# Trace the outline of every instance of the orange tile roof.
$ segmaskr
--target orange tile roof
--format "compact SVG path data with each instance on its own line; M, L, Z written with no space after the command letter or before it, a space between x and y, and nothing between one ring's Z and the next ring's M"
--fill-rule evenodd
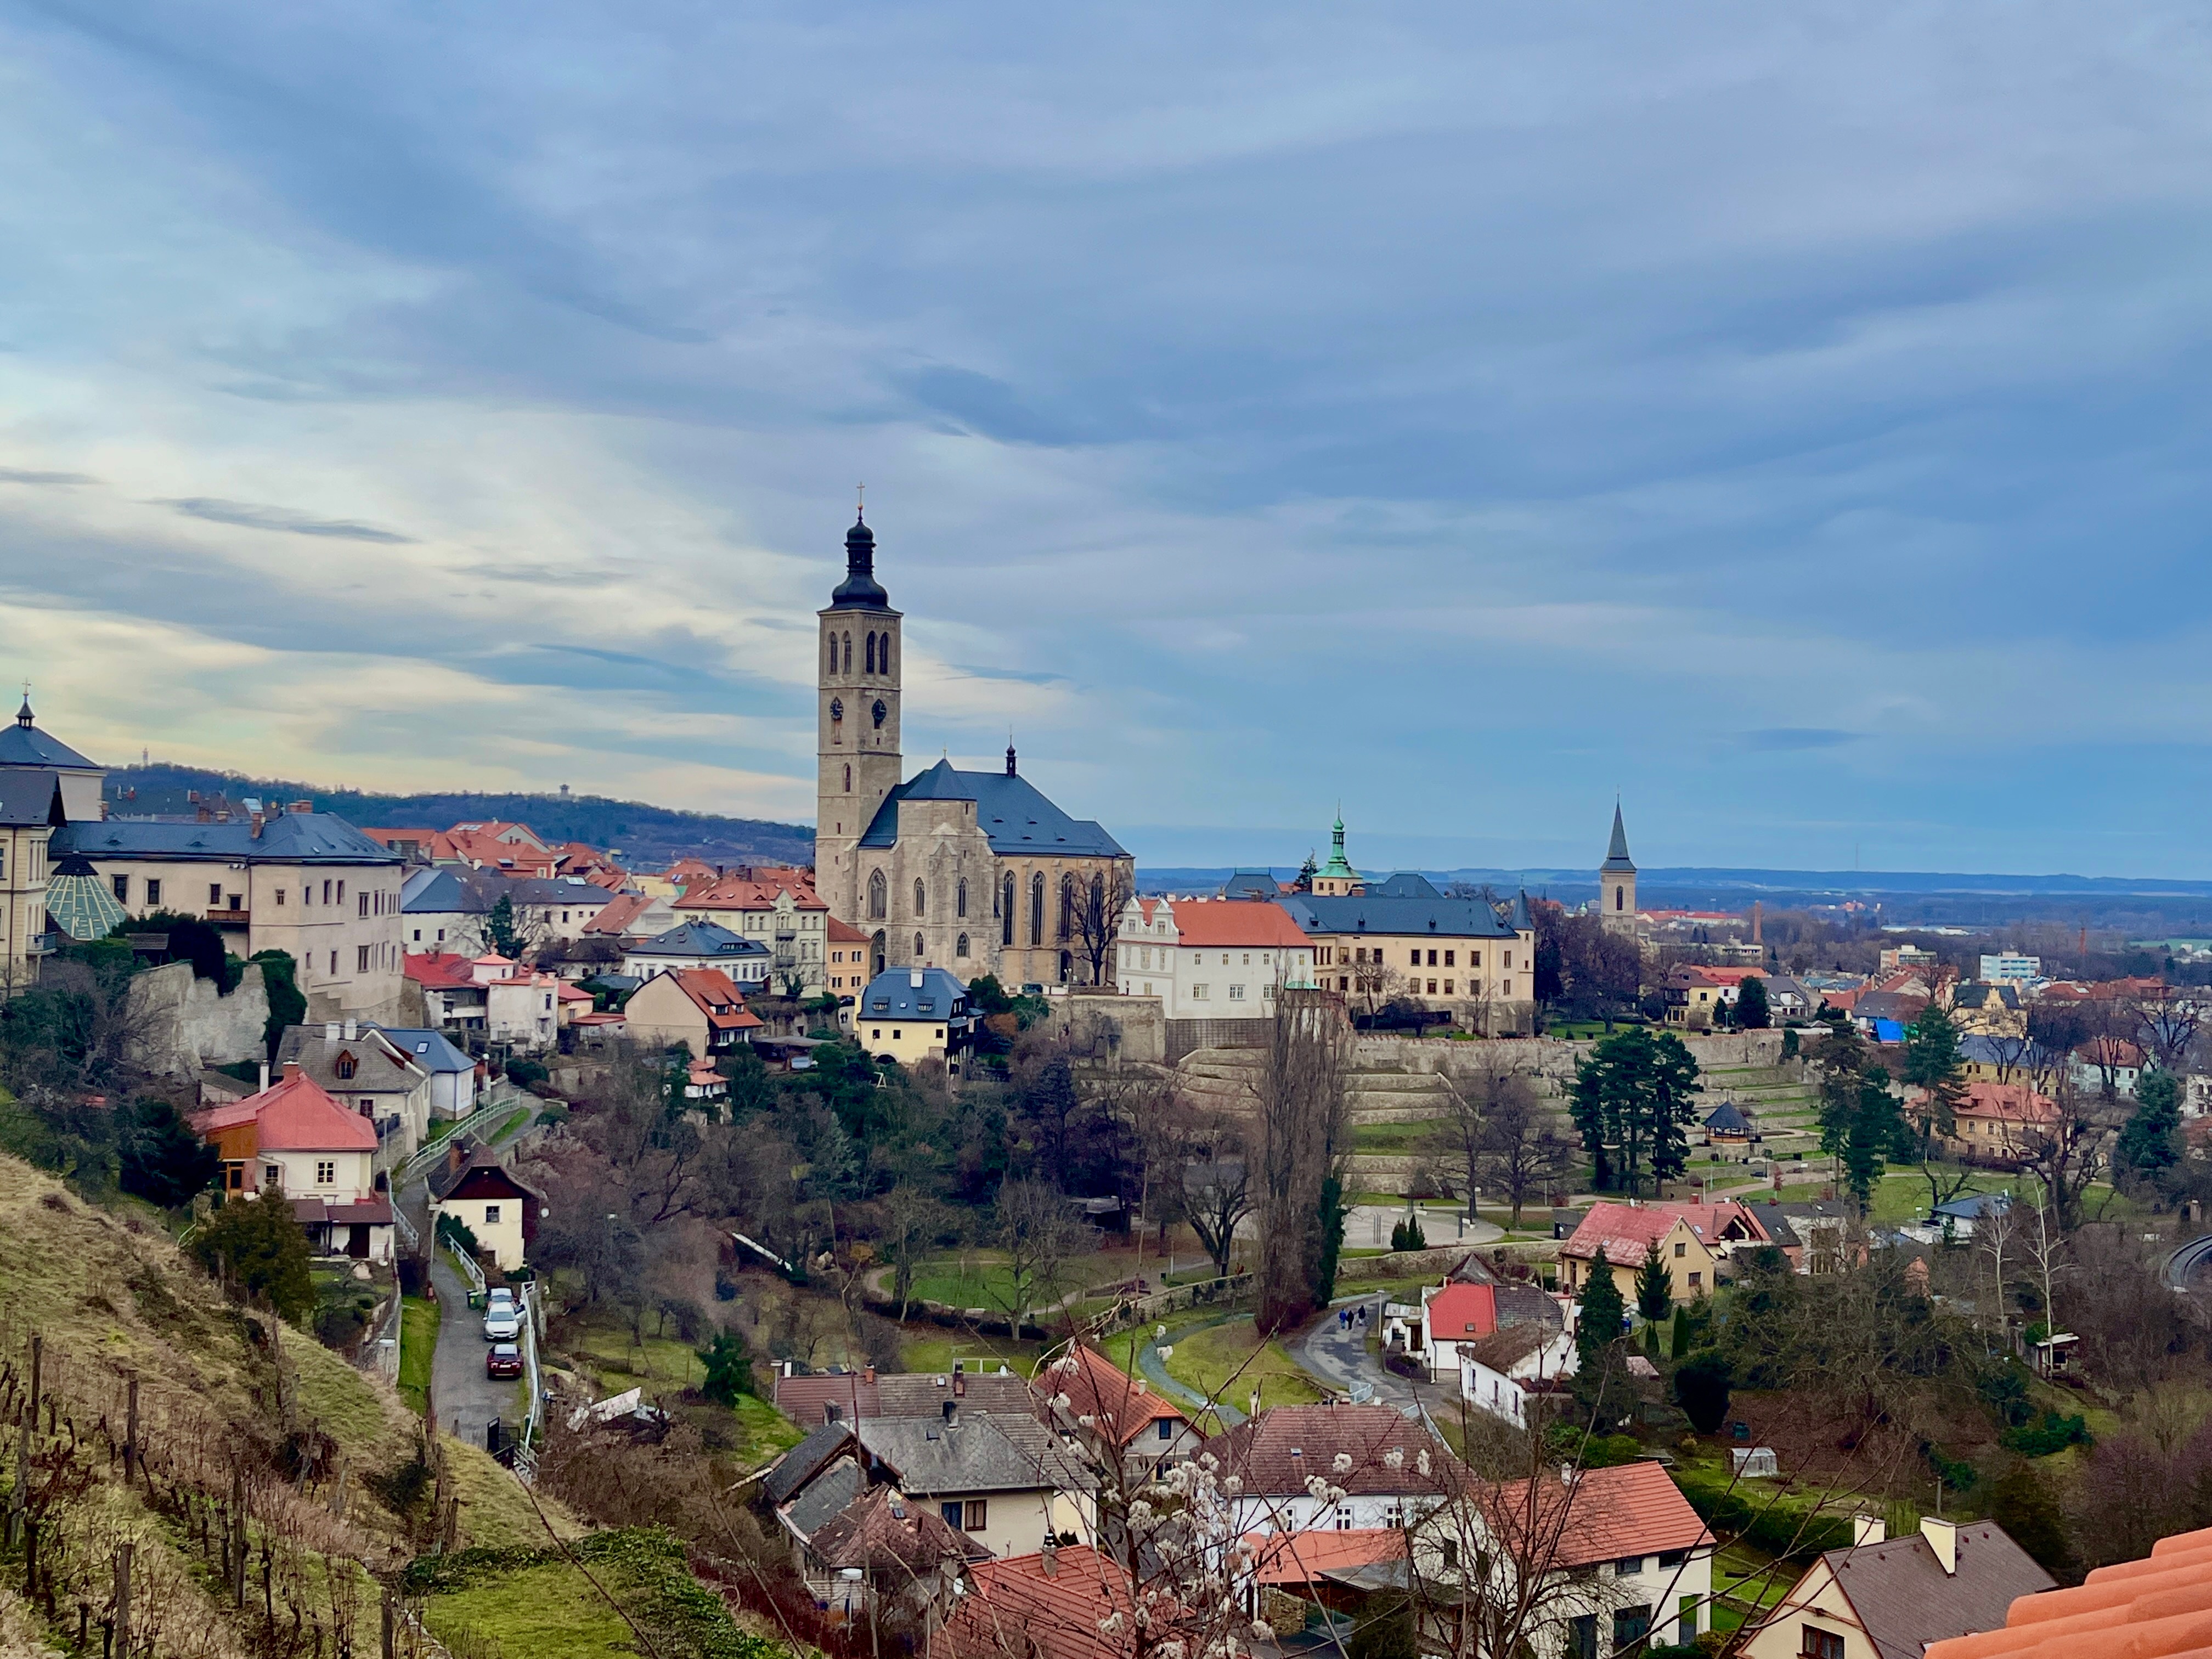
M1245 1541L1255 1552L1255 1577L1261 1585L1316 1582L1324 1572L1407 1559L1407 1534L1396 1528L1353 1528L1246 1534Z
M1117 1444L1125 1445L1160 1420L1188 1421L1185 1413L1138 1379L1134 1379L1091 1348L1079 1343L1040 1371L1036 1385L1050 1398L1064 1394L1070 1402L1064 1411L1072 1420L1091 1418Z
M827 921L826 928L829 942L841 944L867 944L871 938L869 934L848 925L832 915Z
M256 1126L256 1144L260 1151L375 1151L379 1141L370 1120L342 1106L315 1083L291 1067L284 1078L261 1092L194 1115L191 1127L204 1136L250 1121Z
M653 901L647 896L634 894L617 894L599 910L596 915L583 924L582 932L587 934L621 935Z
M1561 1567L1588 1565L1637 1553L1666 1553L1711 1545L1716 1540L1665 1470L1656 1462L1642 1462L1581 1472L1571 1486L1548 1476L1535 1484L1517 1480L1495 1488L1484 1500L1485 1518L1501 1540L1557 1539L1553 1559Z
M1426 1315L1431 1341L1449 1341L1457 1338L1487 1336L1498 1328L1495 1286L1491 1284L1451 1283L1428 1301Z
M1932 1643L1925 1650L1925 1659L2183 1659L2184 1656L2212 1654L2212 1528L2161 1538L2148 1559L2095 1569L2079 1586L2018 1597L2009 1605L2003 1627Z
M933 1656L947 1652L966 1659L994 1659L1010 1652L1034 1655L1038 1659L1125 1659L1131 1650L1127 1628L1134 1611L1127 1576L1111 1557L1089 1546L1067 1546L1056 1550L1054 1571L1048 1575L1043 1554L1016 1556L976 1564L969 1571L969 1590L931 1641ZM1116 1637L1100 1632L1100 1622L1116 1612L1121 1613L1125 1634Z
M708 885L687 887L683 902L687 908L732 910L772 909L780 896L787 892L799 909L827 909L826 904L817 897L810 872L787 866L758 866L726 872Z
M1964 1097L1956 1104L1955 1115L1979 1120L2028 1124L2056 1123L2060 1111L2055 1101L2035 1092L2028 1084L1978 1080L1967 1083Z
M1158 908L1166 908L1180 945L1197 947L1302 947L1310 944L1305 935L1279 904L1266 900L1187 900L1179 902L1157 901L1148 915L1157 915Z
M710 1029L735 1030L760 1027L765 1023L744 1007L741 993L723 970L712 969L678 970L675 975L679 989L706 1015Z
M1594 1203L1572 1237L1560 1248L1560 1255L1592 1259L1602 1244L1610 1265L1633 1267L1644 1259L1647 1245L1663 1238L1680 1218L1688 1224L1693 1235L1709 1248L1733 1242L1767 1243L1771 1239L1753 1210L1742 1204L1725 1201L1705 1205L1650 1203L1635 1206L1611 1203ZM1733 1240L1723 1236L1732 1231L1742 1237Z
M403 976L433 989L475 984L471 960L453 953L437 952L405 955L403 959Z
M1207 1441L1206 1449L1243 1480L1245 1492L1268 1497L1303 1493L1310 1476L1324 1475L1352 1494L1443 1493L1462 1482L1464 1467L1436 1435L1423 1424L1404 1419L1395 1407L1380 1405L1276 1406ZM1352 1460L1349 1473L1336 1473L1333 1463L1340 1454ZM1421 1474L1418 1457L1427 1452L1431 1472ZM1386 1459L1393 1449L1404 1455L1395 1468Z

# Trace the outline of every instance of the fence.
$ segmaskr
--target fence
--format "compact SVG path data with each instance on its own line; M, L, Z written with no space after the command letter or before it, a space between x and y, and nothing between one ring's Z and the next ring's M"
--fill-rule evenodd
M450 1237L444 1237L439 1241L459 1267L475 1293L482 1295L488 1286L486 1278L477 1262Z
M524 1305L522 1336L529 1404L520 1443L512 1465L518 1478L527 1485L534 1481L538 1455L537 1440L543 1419L544 1392L538 1352L544 1319L544 1298L537 1293L540 1286L533 1282L521 1286Z
M403 1188L425 1177L447 1154L447 1149L464 1137L501 1121L515 1109L519 1100L534 1102L536 1097L516 1091L503 1091L489 1090L482 1103L468 1116L456 1121L444 1136L417 1152L393 1176L392 1187L395 1196Z

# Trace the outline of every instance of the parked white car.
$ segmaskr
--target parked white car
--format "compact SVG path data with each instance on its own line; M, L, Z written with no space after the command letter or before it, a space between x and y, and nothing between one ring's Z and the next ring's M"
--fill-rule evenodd
M522 1310L511 1291L501 1287L489 1292L483 1325L483 1335L487 1340L495 1342L516 1342L520 1338Z

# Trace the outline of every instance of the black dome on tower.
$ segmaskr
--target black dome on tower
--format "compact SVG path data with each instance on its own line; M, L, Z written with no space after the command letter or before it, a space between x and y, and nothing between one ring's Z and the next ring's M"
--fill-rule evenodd
M876 539L863 519L857 519L846 535L848 575L832 594L832 605L888 606L888 592L875 579L872 568Z

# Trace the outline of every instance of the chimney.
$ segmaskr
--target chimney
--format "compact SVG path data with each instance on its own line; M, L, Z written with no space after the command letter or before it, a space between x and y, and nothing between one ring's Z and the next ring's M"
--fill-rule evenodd
M357 1024L355 1019L349 1018L343 1022L343 1039L348 1042L357 1041Z
M1947 1577L1955 1576L1957 1569L1957 1527L1955 1522L1924 1516L1920 1522L1921 1534L1927 1541Z
M325 1042L335 1042L340 1040L341 1027L338 1022L326 1022L324 1028L325 1038Z
M448 1140L447 1164L449 1171L457 1171L462 1167L465 1161L463 1148L459 1143L461 1138L455 1134Z
M250 814L250 838L257 840L261 837L264 823L264 815L257 811Z
M1755 945L1762 943L1762 901L1754 900L1752 914L1752 942Z
M1048 1534L1040 1553L1041 1566L1044 1576L1048 1578L1056 1578L1059 1571L1057 1539Z
M957 1399L942 1401L943 1419L945 1426L949 1429L957 1429L959 1425L959 1407Z
M1886 1522L1881 1517L1862 1514L1853 1517L1853 1530L1854 1547L1884 1542L1887 1537Z
M299 800L290 803L287 809L290 813L308 814L313 812L313 803L309 800Z
M922 988L924 981L924 969L918 965L910 969L909 978L910 988L918 989Z
M283 1080L289 1081L298 1079L301 1074L301 1069L297 1060L288 1060L283 1063L282 1073Z
M865 1367L863 1375L864 1382L872 1386L877 1383L878 1377L877 1370L873 1364L869 1364Z
M963 1397L965 1393L965 1374L957 1365L951 1378L952 1395L956 1400Z
M259 1091L265 1091L270 1085L270 1070L269 1063L264 1060L259 1066Z

